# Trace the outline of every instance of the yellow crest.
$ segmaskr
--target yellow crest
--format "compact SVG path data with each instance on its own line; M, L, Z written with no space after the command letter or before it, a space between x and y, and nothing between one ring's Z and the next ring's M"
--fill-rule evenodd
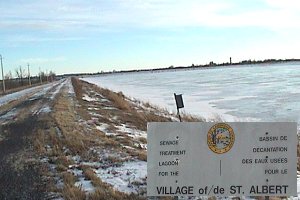
M211 127L207 135L207 142L209 149L218 154L222 154L228 152L232 147L234 143L235 139L234 131L233 130L228 124L224 123L218 123Z

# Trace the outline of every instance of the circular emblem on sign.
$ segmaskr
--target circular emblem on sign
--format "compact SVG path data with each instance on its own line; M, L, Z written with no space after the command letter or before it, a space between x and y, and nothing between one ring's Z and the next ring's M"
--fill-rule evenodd
M207 135L207 142L209 149L218 154L222 154L228 152L232 147L234 143L235 139L234 131L233 130L228 124L224 123L218 123L211 127Z

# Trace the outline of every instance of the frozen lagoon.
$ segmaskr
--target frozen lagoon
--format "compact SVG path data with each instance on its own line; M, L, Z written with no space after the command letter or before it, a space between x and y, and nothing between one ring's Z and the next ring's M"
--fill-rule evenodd
M185 112L201 116L207 118L214 118L218 116L227 121L264 121L268 122L287 121L298 122L298 128L300 123L300 63L290 63L288 64L265 65L243 66L236 66L191 70L166 71L162 72L144 72L104 75L93 77L84 78L84 80L113 90L117 92L122 91L125 95L158 105L174 112L176 108L173 93L183 94L185 106ZM300 195L300 179L298 174L297 183L298 197L291 197L287 199L299 199Z
M173 93L183 94L185 109L183 111L210 119L219 116L226 121L265 121L269 122L284 121L291 121L300 123L300 63L284 63L286 64L234 66L217 67L193 70L184 70L156 72L143 72L116 74L84 78L86 81L117 91L121 91L126 95L167 108L167 109L175 112L175 103Z

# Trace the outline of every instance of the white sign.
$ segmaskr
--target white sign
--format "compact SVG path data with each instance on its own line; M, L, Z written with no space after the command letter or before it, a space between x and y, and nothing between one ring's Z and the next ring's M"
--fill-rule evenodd
M253 123L249 122L245 123L240 122L234 123L189 123L172 122L168 123L148 123L148 156L147 160L148 164L147 192L147 196L297 196L297 124L292 122L268 123Z

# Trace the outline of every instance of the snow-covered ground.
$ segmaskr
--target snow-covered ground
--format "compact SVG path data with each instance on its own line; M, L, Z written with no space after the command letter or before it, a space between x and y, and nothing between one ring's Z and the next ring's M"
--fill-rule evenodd
M144 161L132 161L130 162L126 162L122 165L118 167L111 167L104 169L100 168L96 170L96 174L101 178L101 180L110 184L116 189L119 191L129 193L137 193L136 188L133 186L139 184L144 186L144 188L146 188L145 181L147 174L147 163Z

